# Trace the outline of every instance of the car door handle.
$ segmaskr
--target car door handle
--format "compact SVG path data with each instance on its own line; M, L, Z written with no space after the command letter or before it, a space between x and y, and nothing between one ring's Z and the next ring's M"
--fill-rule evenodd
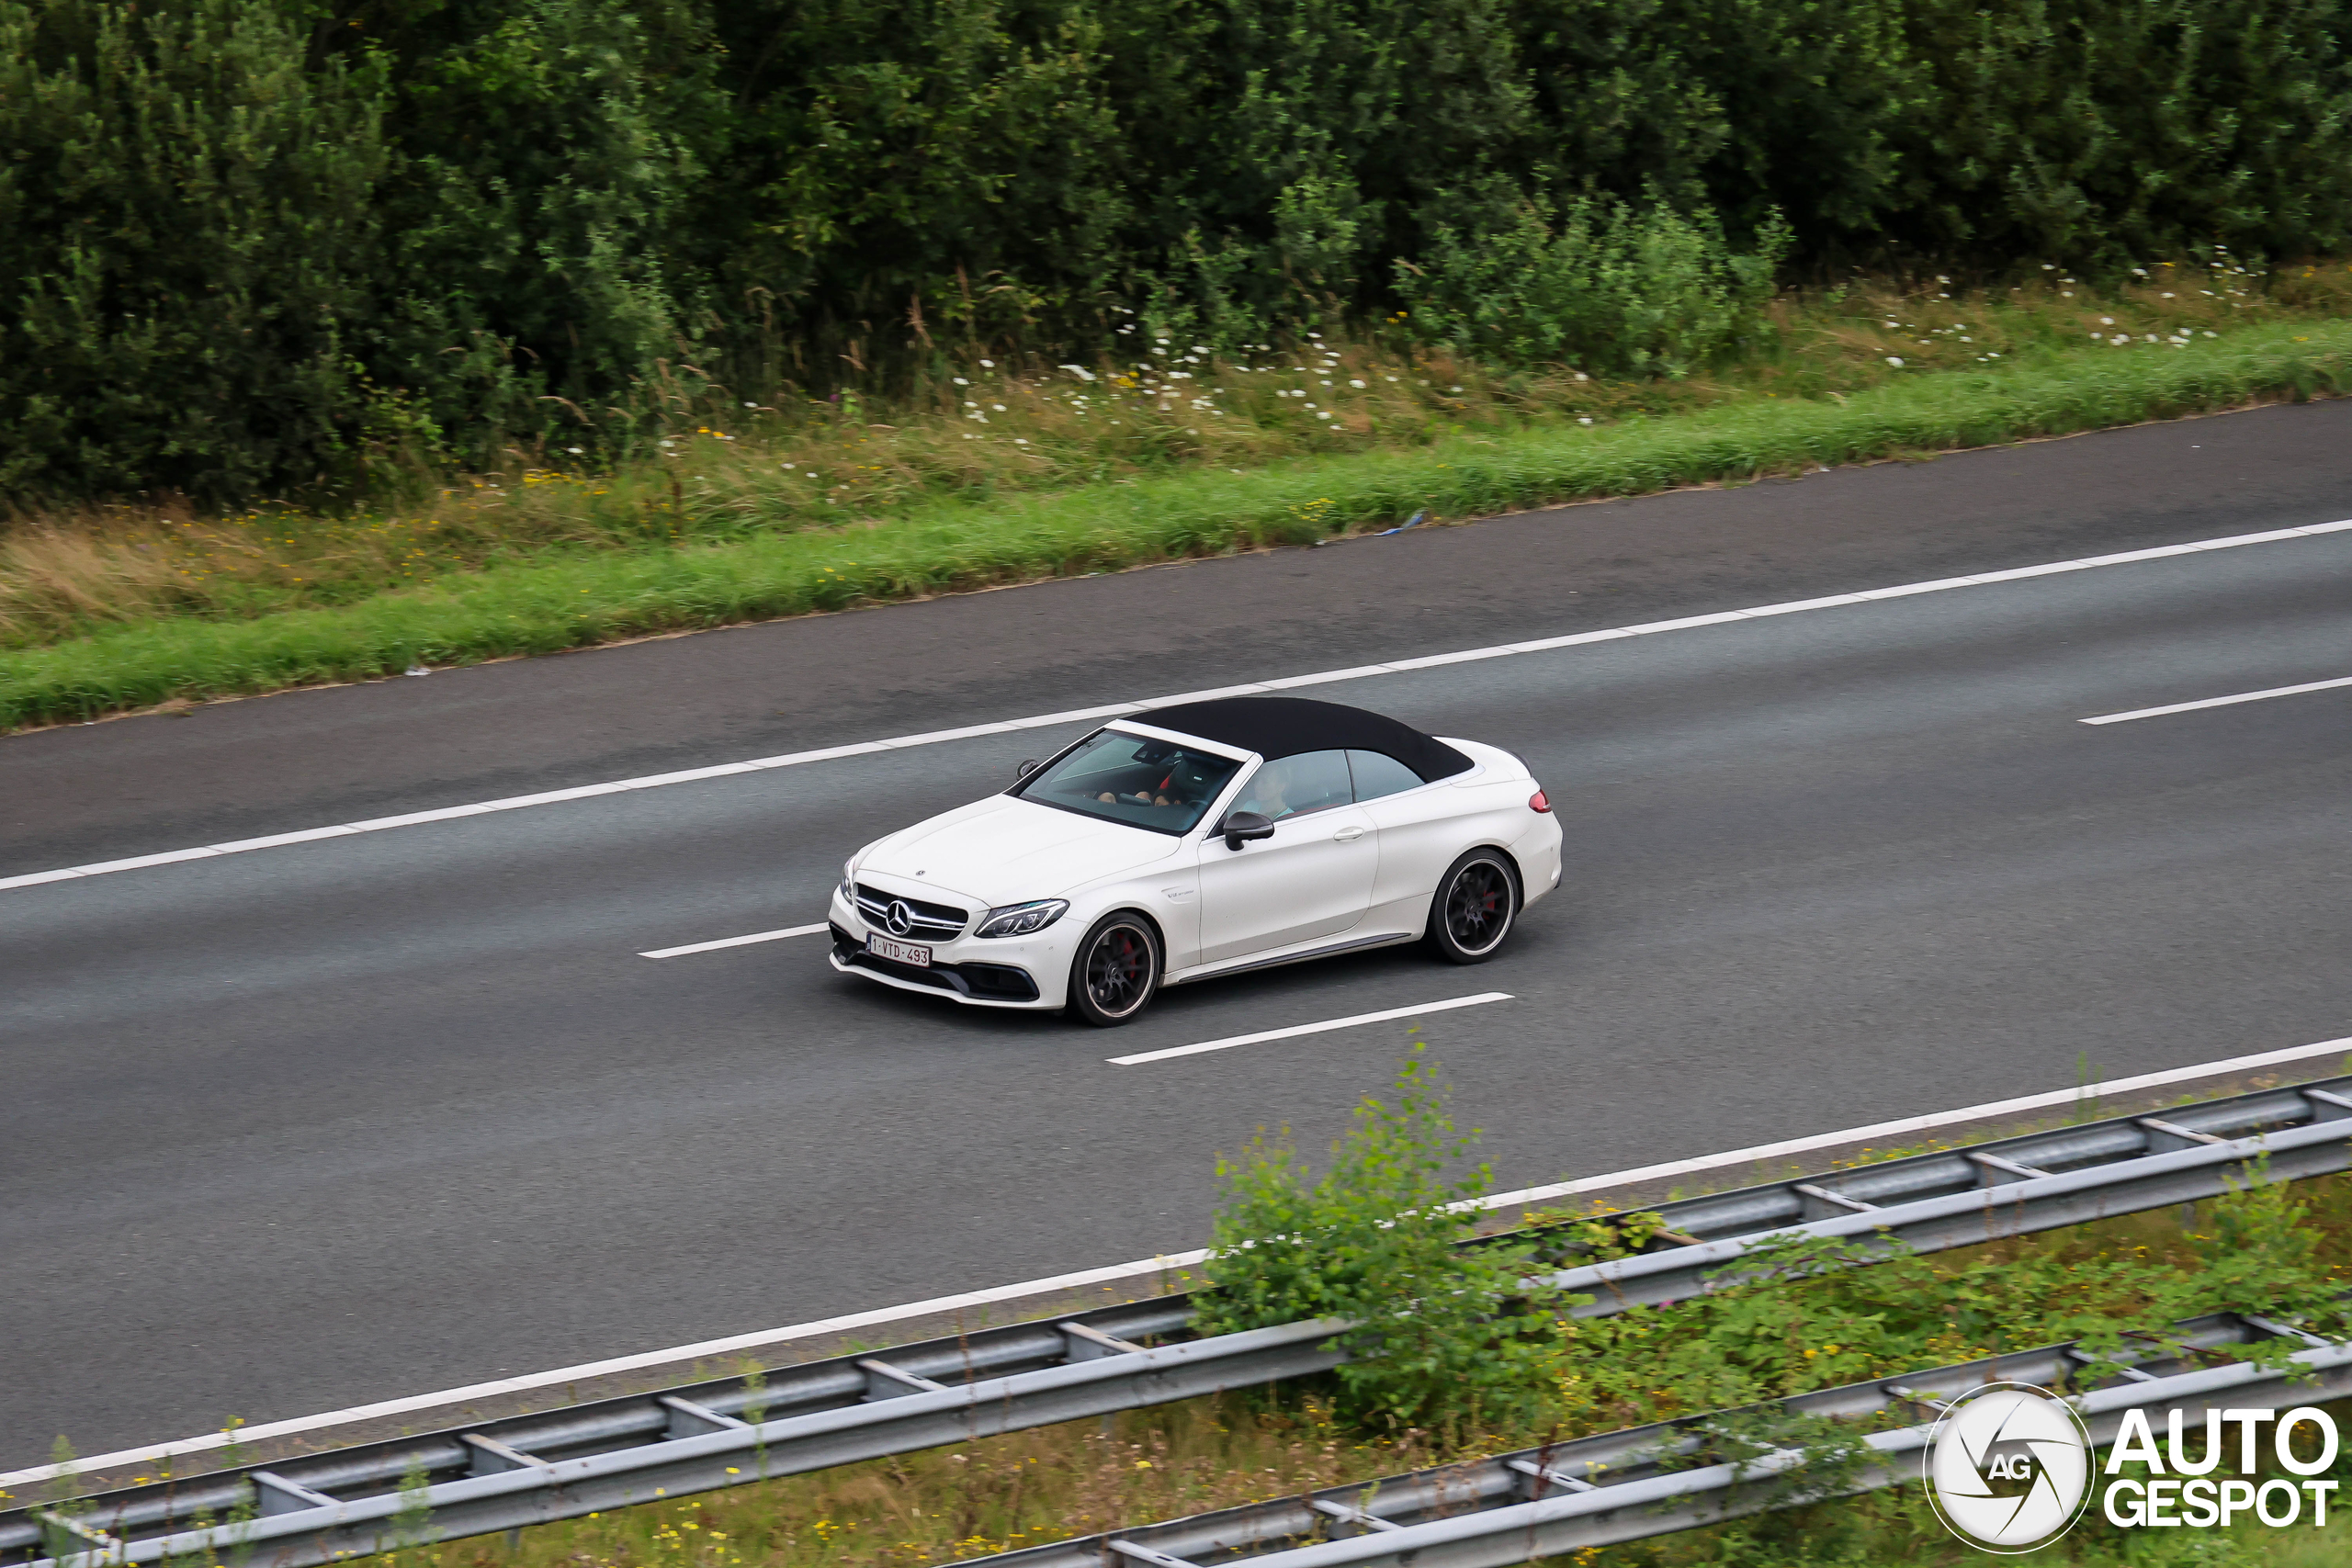
M1351 826L1343 828L1332 835L1334 841L1342 842L1351 842L1363 836L1366 831L1364 828L1358 826Z

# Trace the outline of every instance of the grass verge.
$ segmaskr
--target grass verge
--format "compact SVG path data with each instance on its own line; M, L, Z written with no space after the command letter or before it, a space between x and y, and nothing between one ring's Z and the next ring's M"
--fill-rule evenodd
M1339 536L1410 518L1461 519L1538 503L1626 494L2076 432L2289 398L2337 395L2352 381L2352 321L2305 315L2177 338L2052 342L2001 366L1887 374L1849 392L1784 380L1800 397L1751 388L1685 412L1569 417L1556 409L1487 424L1425 423L1404 446L1371 445L1285 457L1240 471L1193 464L1033 494L993 488L980 501L915 486L862 524L820 525L780 499L774 480L716 468L638 477L636 506L662 513L667 533L632 547L565 548L329 603L250 614L224 602L198 613L71 619L66 641L21 631L0 655L0 728L84 719L175 699L205 699L589 646L625 638ZM1167 408L1169 393L1135 390L1164 420L1208 417ZM1298 373L1345 375L1336 349ZM300 531L290 524L263 554L294 552ZM1654 402L1698 394L1664 389Z

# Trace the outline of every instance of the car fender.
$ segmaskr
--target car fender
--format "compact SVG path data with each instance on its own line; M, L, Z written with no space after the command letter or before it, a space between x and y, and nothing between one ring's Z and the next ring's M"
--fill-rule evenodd
M1125 876L1071 895L1072 909L1061 923L1072 926L1072 943L1096 922L1109 915L1128 909L1151 924L1160 946L1163 972L1190 963L1197 944L1198 908L1196 871L1189 862L1182 866L1161 866L1155 877ZM1170 897L1170 888L1183 895Z

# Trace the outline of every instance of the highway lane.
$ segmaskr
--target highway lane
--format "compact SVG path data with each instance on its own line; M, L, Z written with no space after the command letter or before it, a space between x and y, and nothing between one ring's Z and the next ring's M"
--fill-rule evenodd
M1495 989L1515 998L1427 1022L1506 1186L1621 1167L2070 1083L2083 1059L2111 1074L2148 1071L2347 1032L2352 689L2092 728L2082 717L2352 673L2352 535L2337 534L1381 677L1324 693L1521 750L1551 788L1569 837L1569 878L1497 964L1464 972L1392 952L1175 990L1138 1026L1114 1032L951 1008L831 975L809 938L650 962L638 952L814 919L842 853L886 829L989 789L1063 734L999 736L69 883L0 895L11 982L0 1002L6 1168L5 1465L35 1461L61 1430L87 1450L679 1342L1194 1245L1204 1236L1211 1154L1282 1122L1317 1144L1394 1068L1403 1021L1122 1069L1103 1057Z

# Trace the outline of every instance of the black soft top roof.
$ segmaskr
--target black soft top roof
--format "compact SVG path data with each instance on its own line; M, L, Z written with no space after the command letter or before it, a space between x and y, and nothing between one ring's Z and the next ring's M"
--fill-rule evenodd
M1468 772L1476 763L1446 744L1385 716L1341 705L1292 697L1238 697L1178 705L1127 716L1136 722L1255 752L1269 761L1311 751L1352 749L1384 753L1405 764L1427 782Z

